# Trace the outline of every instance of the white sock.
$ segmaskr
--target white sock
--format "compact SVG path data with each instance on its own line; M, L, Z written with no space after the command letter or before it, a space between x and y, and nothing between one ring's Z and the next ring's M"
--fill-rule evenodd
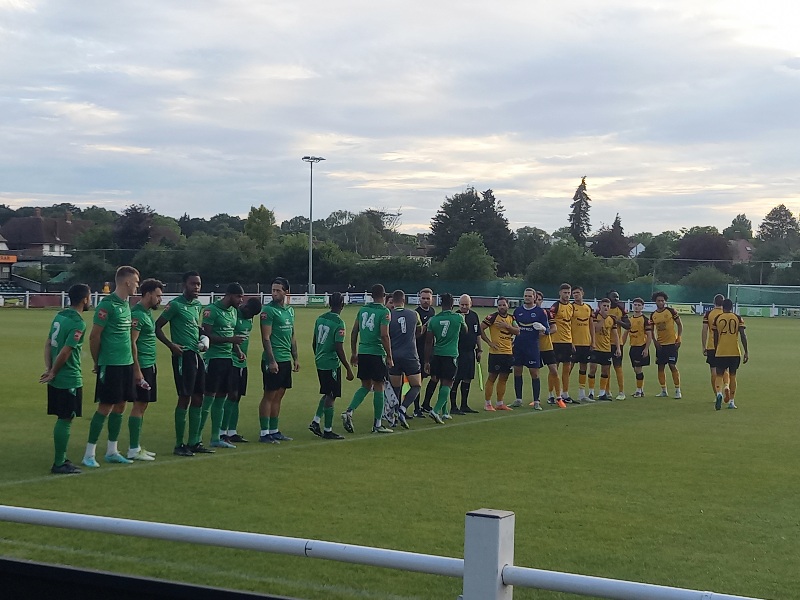
M133 454L138 453L141 449L141 447L132 447L130 448L129 449L129 454Z
M113 441L113 442L109 440L108 442L107 449L107 455L111 455L118 454L118 443L117 441Z
M273 434L278 433L279 430L277 429L271 429L267 431L270 433L268 434Z
M680 392L680 387L676 387L675 390L676 392Z
M228 431L228 435L230 436L237 435L237 430L235 429L231 430L230 428Z
M331 432L332 430L333 429L329 427L325 427L324 430L326 432Z
M311 420L315 423L319 424L321 421L320 417L316 415L315 415L313 419Z
M268 430L263 429L261 430L260 431L260 435L263 436L267 435L271 432Z
M374 425L376 428L380 428L382 425L382 420L378 419L376 420ZM433 412L432 410L431 412Z
M90 458L88 457L94 458L96 453L96 444L88 443L87 443L85 452L84 456L88 458Z
M594 396L595 394L595 389L593 388L588 391L590 391L590 395Z

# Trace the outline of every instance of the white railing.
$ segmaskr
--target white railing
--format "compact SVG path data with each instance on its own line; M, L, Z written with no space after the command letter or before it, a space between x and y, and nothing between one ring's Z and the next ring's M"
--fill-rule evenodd
M123 519L0 505L0 521L37 525L123 535L336 561L457 578L463 579L462 600L512 600L513 585L618 600L758 600L753 598L535 569L513 566L515 516L513 512L483 509L466 514L464 559L423 554L324 541Z

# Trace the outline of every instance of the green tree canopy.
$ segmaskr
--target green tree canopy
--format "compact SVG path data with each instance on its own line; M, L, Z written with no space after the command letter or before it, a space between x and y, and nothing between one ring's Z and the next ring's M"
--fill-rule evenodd
M753 230L752 223L746 216L746 214L742 213L737 215L732 221L730 226L724 229L722 233L726 239L745 239L749 240L753 238Z
M590 220L589 216L591 200L587 192L586 177L584 176L573 197L573 201L570 207L569 223L570 233L572 237L580 246L584 246L588 238L590 230Z
M595 255L605 257L628 256L629 252L629 243L624 234L624 232L618 212L611 227L602 227L595 236L591 248L592 251Z
M493 279L496 273L496 264L486 247L480 234L476 233L466 233L461 235L457 243L442 263L441 275L445 279L453 281L473 281Z
M273 211L268 209L262 204L258 208L251 206L244 228L245 235L254 241L259 248L265 248L275 240L275 216Z
M759 227L758 238L764 241L785 240L796 239L800 234L800 227L796 218L784 204L780 204L768 212Z
M137 250L142 248L149 241L155 213L149 206L133 204L127 207L113 226L113 236L114 242L119 248L126 249Z

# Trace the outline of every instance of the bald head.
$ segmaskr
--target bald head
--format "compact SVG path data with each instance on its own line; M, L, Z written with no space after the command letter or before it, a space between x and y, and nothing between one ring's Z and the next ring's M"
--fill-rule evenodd
M459 308L460 312L466 313L471 309L472 305L472 300L470 296L464 293L459 299Z

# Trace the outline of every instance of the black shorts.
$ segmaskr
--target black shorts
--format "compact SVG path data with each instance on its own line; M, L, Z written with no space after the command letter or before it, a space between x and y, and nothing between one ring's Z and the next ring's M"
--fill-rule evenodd
M716 357L714 367L718 370L723 372L726 368L730 373L735 374L740 365L741 361L741 356L732 356L730 357Z
M172 356L172 361L174 380L178 397L190 397L194 395L203 395L205 386L205 365L199 353L189 350L183 350L181 357Z
M421 369L420 360L417 358L397 358L393 357L393 367L389 368L389 375L395 376L408 375L416 375L421 373Z
M474 349L459 354L457 365L456 379L460 381L470 381L475 378L476 368L476 355Z
M557 363L572 363L572 345L569 343L553 343L553 349L554 353Z
M236 394L237 397L243 397L246 395L248 379L248 367L241 367L233 366L231 370L231 374L228 394Z
M715 349L707 349L706 352L706 363L711 366L709 367L714 367L716 366L715 357Z
M141 369L143 378L150 388L149 391L139 386L137 381L136 390L137 396L135 401L146 403L153 403L157 401L157 369L155 363L154 365L147 367Z
M100 366L97 373L95 395L95 402L103 404L116 404L124 402L133 401L137 400L137 393L135 388L133 364L128 365L116 365Z
M557 364L556 356L554 350L548 350L544 351L540 351L540 364L542 367L546 365Z
M282 361L277 363L278 367L278 373L270 373L268 363L262 360L261 366L264 391L274 391L280 389L292 389L292 361Z
M208 364L205 379L205 386L204 395L211 395L222 396L231 391L233 363L231 358L211 358Z
M650 365L650 356L649 351L647 357L643 356L644 345L640 346L631 346L629 349L629 356L632 367L644 367Z
M512 355L500 354L494 354L490 353L488 356L488 369L489 373L511 373L513 365L514 359Z
M330 369L325 370L317 369L318 378L320 384L319 393L334 398L341 397L341 391L342 387L341 380L341 367L334 370Z
M662 345L656 349L656 365L676 365L678 360L678 347L674 344L670 344L668 345Z
M515 345L513 348L513 363L515 367L539 368L540 362L540 355L538 345L535 347L526 347L519 345Z
M621 352L620 356L616 356L616 354L612 354L612 363L615 368L620 367L622 366L623 362L623 349L624 348L620 347Z
M437 378L441 381L454 381L457 373L457 357L439 356L435 355L431 357L430 372L431 376Z
M388 378L388 371L384 357L376 355L364 354L358 354L357 378L362 381L369 380L383 382Z
M572 356L571 362L574 364L585 364L590 362L590 356L592 353L590 346L575 346L575 350Z
M47 414L56 416L60 419L68 419L82 416L82 387L71 389L63 389L47 385Z
M603 366L607 366L612 364L612 353L595 350L596 351L591 352L589 359L591 363Z

